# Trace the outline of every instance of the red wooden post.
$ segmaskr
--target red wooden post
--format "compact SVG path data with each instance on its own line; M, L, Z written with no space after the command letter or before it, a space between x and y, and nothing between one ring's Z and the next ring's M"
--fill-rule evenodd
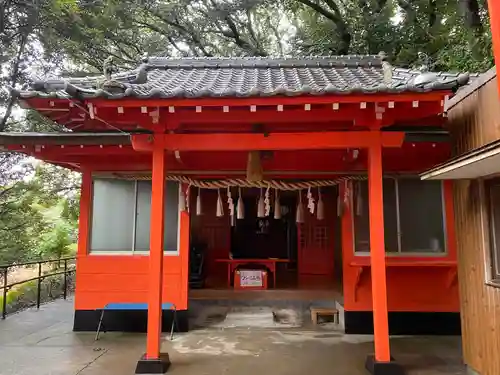
M162 310L161 312L162 296L163 256L164 239L163 236L164 223L165 185L165 172L164 149L156 146L153 151L152 181L150 242L149 271L149 297L148 314L147 337L147 359L158 359L160 352L161 326Z
M82 166L82 176L80 202L80 210L78 226L78 234L77 253L76 266L78 270L79 265L83 258L87 256L89 251L90 227L91 214L92 196L92 169ZM81 272L76 272L75 277L76 277L75 307L78 308L81 298L81 293L80 289L82 284L80 280L82 276Z
M92 174L91 170L87 168L83 168L82 175L81 191L80 202L80 211L78 227L78 238L77 253L78 257L82 257L87 255L88 251L89 233L90 219L92 196Z
M490 24L492 36L493 48L494 55L497 72L497 77L500 76L500 2L497 0L488 0L488 7L490 19ZM500 90L500 80L499 82L499 92Z
M160 353L161 347L162 317L162 288L164 249L164 219L165 191L165 179L166 175L165 166L165 151L161 141L161 137L155 134L154 145L152 152L152 184L151 207L150 236L149 273L148 311L147 326L147 348L145 356L138 363L136 369L136 373L165 373L170 363L167 354Z
M374 326L375 360L378 362L390 362L390 352L388 322L387 293L386 280L385 257L384 222L383 203L383 183L382 160L382 147L380 143L369 148L368 167L369 199L369 213L371 272Z

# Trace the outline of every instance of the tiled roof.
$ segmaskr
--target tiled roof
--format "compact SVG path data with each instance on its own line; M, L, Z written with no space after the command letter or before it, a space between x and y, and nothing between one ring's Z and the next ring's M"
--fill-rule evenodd
M424 92L436 90L455 90L469 81L469 74L441 73L422 73L421 71L395 68L378 56L365 56L352 55L342 56L295 58L186 58L182 59L150 58L135 70L113 74L109 80L105 76L48 80L41 82L35 82L29 90L19 93L23 99L37 96L52 97L107 98L193 98L216 97L251 97L313 95L332 95L415 92Z

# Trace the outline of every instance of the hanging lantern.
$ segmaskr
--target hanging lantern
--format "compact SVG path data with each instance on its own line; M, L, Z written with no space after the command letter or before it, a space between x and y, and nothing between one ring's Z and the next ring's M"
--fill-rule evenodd
M361 191L361 184L362 183L358 182L355 184L356 190L356 216L362 216L363 208L362 196Z
M318 193L317 212L317 219L319 220L323 220L324 218L324 204L322 198L321 192L321 188L319 186L318 188Z
M274 212L274 219L281 219L281 208L279 196L278 191L278 189L276 189L275 192Z
M315 206L314 198L313 198L311 190L311 186L310 188L309 186L307 194L308 204L307 206L311 214L314 214Z
M179 197L178 201L179 211L182 212L186 210L186 198L182 188L182 184L179 184Z
M202 189L198 188L198 192L196 204L196 215L198 216L202 215L201 197L201 190Z
M258 202L257 213L257 217L260 218L264 218L265 216L265 205L264 198L262 192L262 187L260 190L260 196Z
M219 217L223 217L224 215L223 205L220 193L220 189L217 189L218 194L216 212L216 216Z
M242 220L240 219L244 219L244 205L243 200L241 194L241 188L238 189L239 195L237 203L237 219Z
M265 193L264 198L264 213L265 217L268 217L270 214L270 187L268 186Z
M301 191L299 189L299 198L296 213L296 223L303 223L304 221L304 213L302 203Z
M248 181L263 181L263 172L261 160L261 156L260 151L250 151L248 154L246 177Z

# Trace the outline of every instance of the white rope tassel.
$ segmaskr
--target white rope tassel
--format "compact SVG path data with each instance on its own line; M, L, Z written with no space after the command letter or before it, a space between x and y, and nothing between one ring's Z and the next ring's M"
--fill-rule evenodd
M235 213L234 210L234 201L233 201L230 187L228 187L227 190L227 195L228 199L227 200L230 217L231 216L233 220L234 218Z
M310 186L307 193L308 204L307 206L311 214L314 214L315 208L315 201L312 195L311 188Z
M190 212L190 191L191 185L188 185L186 189L185 198L186 204L186 208L187 212Z
M298 193L299 194L299 198L296 213L296 223L303 223L304 221L304 213L302 203L302 195L300 189Z
M270 187L267 187L264 198L264 211L265 217L269 217L270 213L270 208L271 210L270 203Z
M198 192L196 204L196 215L198 216L202 215L201 197L201 190L202 189L198 188Z
M218 196L217 200L216 215L218 217L223 217L224 215L223 205L220 193L220 189L218 189Z
M180 213L181 212L186 211L186 199L182 186L182 184L179 184L179 197L178 204Z
M230 223L231 227L235 227L236 225L236 219L234 215L234 214L230 216Z
M346 180L344 183L344 189L343 196L341 196L339 188L339 192L337 204L337 212L339 217L343 215L344 209L348 207L349 205L349 193L350 195L349 189L350 189L349 185L349 181Z
M237 219L242 220L240 219L244 219L244 205L243 200L241 194L241 188L238 189L239 195L237 203Z
M318 193L317 212L317 219L319 220L323 220L324 218L324 204L322 199L321 188L318 187Z
M281 219L281 208L279 194L278 189L275 189L275 193L274 212L274 219Z
M265 206L262 188L260 190L260 194L258 202L257 213L257 217L260 218L264 218L265 216Z

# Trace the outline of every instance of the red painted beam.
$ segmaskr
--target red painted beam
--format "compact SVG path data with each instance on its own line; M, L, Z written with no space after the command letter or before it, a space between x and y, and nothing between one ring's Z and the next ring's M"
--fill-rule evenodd
M492 37L494 57L497 71L497 77L500 77L500 0L488 0L488 8L490 19L490 24ZM500 93L500 80L498 80L499 91Z
M267 136L260 134L175 134L156 135L154 142L168 150L185 151L237 151L260 150L302 150L367 148L382 141L382 147L401 147L404 139L404 132L393 132L347 131L345 132L288 133L273 133ZM133 148L138 151L153 151L153 137L149 135L132 135Z
M223 112L222 108L214 109L207 109L201 112L196 112L193 110L181 110L169 116L169 121L173 120L177 123L184 125L199 124L253 124L257 123L268 124L283 124L302 123L313 126L315 123L336 122L351 122L356 118L374 121L375 117L374 109L360 110L359 105L347 104L335 111L332 107L312 108L308 112L302 108L285 109L278 112L276 108L257 109L257 112L251 112L249 107L238 108L230 107L229 112Z
M249 106L253 105L260 106L283 105L322 104L372 102L384 103L391 101L395 102L422 101L441 101L445 96L450 94L452 91L436 91L438 92L420 93L378 94L354 95L341 95L301 96L285 97L281 96L246 98L181 98L159 99L119 99L115 100L105 99L88 99L87 101L98 107L139 107L143 106L154 107L175 106L182 107L205 106Z

